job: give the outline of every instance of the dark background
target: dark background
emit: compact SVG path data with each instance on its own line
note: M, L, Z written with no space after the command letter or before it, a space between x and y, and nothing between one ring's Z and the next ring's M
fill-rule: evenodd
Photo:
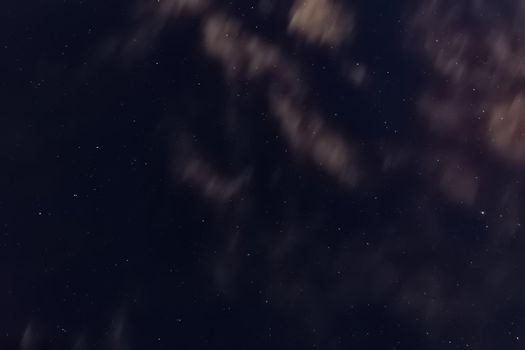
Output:
M357 33L351 44L345 44L336 52L298 42L286 33L289 2L271 2L271 14L256 12L258 1L217 2L210 11L222 11L240 22L245 30L273 44L298 65L311 94L309 100L344 138L352 140L360 154L363 182L350 190L326 173L294 155L273 119L265 93L272 85L264 80L226 79L220 63L203 51L199 29L205 15L180 16L171 20L153 37L143 38L139 48L123 50L124 44L146 23L157 20L152 14L137 15L135 2L93 1L3 1L0 11L0 349L443 349L447 348L520 349L523 332L525 292L520 222L522 203L522 165L486 150L479 136L459 127L447 134L430 128L418 105L422 91L447 91L450 81L439 74L417 44L419 33L411 33L411 18L420 11L418 1L346 1L358 16ZM181 180L179 168L196 157L209 161L208 165L226 178L242 174L249 183L232 198L215 200L198 188L206 183ZM474 200L466 204L442 193L442 170L433 166L435 157L469 165L482 180ZM366 63L368 78L366 88L356 87L342 76L339 63L350 60ZM466 13L457 22L469 31L480 10L466 3L457 7ZM503 4L495 17L511 16L504 11L513 4ZM487 27L500 22L480 21ZM464 105L476 103L462 98Z

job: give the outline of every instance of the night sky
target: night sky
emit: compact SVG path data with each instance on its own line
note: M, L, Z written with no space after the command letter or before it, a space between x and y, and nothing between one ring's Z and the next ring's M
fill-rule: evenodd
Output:
M525 182L525 5L516 0L115 0L3 0L0 11L0 350L301 349L378 349L525 349Z

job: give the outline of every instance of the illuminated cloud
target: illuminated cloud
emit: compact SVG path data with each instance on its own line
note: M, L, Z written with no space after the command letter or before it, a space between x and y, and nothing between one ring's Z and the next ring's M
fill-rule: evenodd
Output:
M525 75L525 51L516 39L521 33L520 22L524 17L523 6L515 6L511 16L505 22L487 18L481 14L492 9L491 4L483 0L475 3L457 3L430 0L423 1L413 20L412 32L408 35L416 38L424 54L432 63L436 73L444 82L440 85L431 87L431 91L421 96L420 105L423 115L427 117L434 130L441 131L450 136L461 138L469 137L482 140L482 145L488 152L513 164L525 164L524 117L523 86L519 83ZM465 13L475 14L470 17L471 25L466 25ZM476 24L482 27L482 34L476 29Z
M157 7L160 16L145 28L141 41L148 43L170 19L181 15L198 16L199 37L204 55L219 63L228 86L252 86L261 96L289 156L324 172L334 183L350 189L360 186L370 176L373 189L364 195L380 204L383 189L396 186L397 177L419 175L412 188L403 188L403 194L412 204L402 204L404 199L390 197L392 208L382 210L364 200L356 205L364 216L377 215L377 224L368 222L373 239L363 238L360 230L349 229L339 247L330 247L330 256L322 266L330 274L335 266L344 271L327 290L320 291L312 276L302 276L291 280L282 274L279 267L308 253L323 254L317 246L336 213L313 209L306 214L299 203L307 195L287 189L289 183L276 181L291 198L286 205L276 204L275 212L287 222L276 230L258 210L267 204L254 194L249 169L230 174L204 150L179 152L173 161L176 180L208 202L224 206L245 197L249 199L251 212L265 227L252 227L272 274L268 289L286 301L301 303L307 309L372 300L392 306L395 314L423 319L438 333L446 329L448 320L463 320L473 329L483 327L489 309L482 307L468 309L472 299L479 305L487 305L506 288L511 289L514 283L496 274L508 274L510 269L495 256L489 256L470 271L470 261L458 264L462 276L475 276L459 289L448 264L449 260L474 260L478 251L476 245L506 242L516 236L522 206L518 195L520 187L507 185L504 179L496 190L493 182L499 169L487 169L483 161L503 161L512 166L525 164L524 117L525 95L519 82L525 75L525 51L513 40L513 25L496 22L486 26L486 35L480 35L461 20L460 13L474 11L465 4L422 0L407 29L411 52L422 55L431 68L421 90L413 90L423 122L410 124L406 127L425 134L426 140L410 142L367 137L368 149L380 150L363 161L376 162L376 173L364 171L362 160L368 155L357 151L356 144L331 122L311 97L311 90L325 87L322 82L305 75L302 58L287 53L287 49L248 29L234 14L205 2L169 1ZM342 44L354 33L354 16L338 2L326 0L294 1L289 13L287 34L314 46L321 55ZM233 223L224 254L213 266L214 281L220 290L233 290L237 274L242 274L243 242L250 242ZM354 87L373 86L378 80L374 67L365 60L358 63L351 57L338 57L333 63L343 79ZM468 221L471 213L477 214L481 205L484 209L479 227L488 231L475 234L477 241L458 252L458 236L472 234L461 232L447 215L451 211ZM320 217L321 227L304 229L314 221L311 216ZM306 253L304 249L310 242L314 247ZM347 251L335 251L343 245L349 247ZM511 261L519 259L509 254L505 259ZM271 3L263 6L271 13ZM234 212L235 221L243 217ZM237 131L249 133L240 126ZM500 214L493 207L503 208Z
M511 97L511 101L503 101L499 104L495 104L492 109L488 126L488 134L490 145L504 157L517 162L525 162L525 97L521 93Z
M32 323L29 323L25 329L23 333L22 338L20 344L20 349L23 350L35 350L37 347L37 336L34 327Z
M292 6L288 28L289 32L299 37L310 44L332 47L336 47L342 44L349 36L354 28L354 19L352 14L340 3L335 0L296 0Z
M209 5L209 1L205 0L169 0L153 1L143 0L138 2L138 5L136 11L142 18L148 17L148 20L158 21L161 18L171 18L183 15L196 15L202 13Z
M306 81L300 74L298 64L285 55L279 47L244 29L241 23L232 16L216 11L206 11L210 4L204 0L167 0L154 3L141 3L137 11L143 22L128 41L116 37L110 42L111 52L119 52L128 59L138 52L144 52L168 24L171 18L183 15L194 16L202 16L202 44L206 53L221 62L227 79L236 80L268 78L267 95L269 106L293 154L321 169L338 180L341 184L353 188L358 182L358 168L356 152L345 137L330 126L320 111L304 108L309 93ZM334 47L339 46L353 32L354 18L341 3L331 0L295 1L290 13L289 32L312 44ZM347 79L357 86L362 86L367 76L365 66L358 64L347 65L342 68ZM215 184L222 182L203 178L198 181L207 188L204 193L214 193ZM189 169L199 168L202 164L189 165Z
M223 15L217 15L208 17L204 25L204 46L208 54L220 60L229 79L249 79L258 78L265 75L270 77L271 82L268 89L268 95L270 106L283 134L294 152L302 159L308 160L313 164L333 176L346 186L352 187L356 185L358 180L357 157L344 137L327 125L326 119L321 113L308 110L303 107L308 92L300 81L298 71L294 64L286 58L278 48L243 30L240 24L235 20Z
M182 13L196 14L204 10L209 5L207 0L163 0L158 2L160 6L160 12L169 15L179 15Z
M324 123L324 118L318 114L302 107L301 101L297 101L291 96L278 93L272 93L271 100L271 107L278 119L283 133L294 151L303 158L309 158L311 162L321 168L343 184L351 188L357 184L358 180L357 158L355 153L344 138Z
M283 69L283 59L279 50L256 36L248 33L243 30L240 23L236 20L221 14L216 14L206 18L203 29L203 44L207 53L213 57L220 59L222 63L227 76L230 78L256 78L273 70Z
M193 145L192 139L186 133L179 133L175 147L175 152L172 163L172 169L177 181L209 203L223 205L231 203L240 196L250 183L251 175L250 169L243 170L240 174L236 175L227 174L219 169L219 164L214 164L212 161Z
M139 58L142 58L154 45L159 36L173 20L183 16L196 16L206 11L210 3L206 0L166 0L158 1L140 0L134 6L133 17L137 24L136 29L128 33L115 34L105 41L99 50L100 54L103 58L116 56L125 63L129 63Z
M229 178L220 174L213 168L211 164L194 156L188 161L177 165L181 167L180 172L180 180L196 191L205 198L214 202L223 204L231 202L236 196L240 194L242 190L248 182L248 175L243 175L233 178Z

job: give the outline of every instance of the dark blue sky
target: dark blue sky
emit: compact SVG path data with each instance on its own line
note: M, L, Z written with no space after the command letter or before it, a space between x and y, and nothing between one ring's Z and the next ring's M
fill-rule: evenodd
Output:
M521 48L525 8L515 2L465 1L277 1L63 1L7 1L0 6L0 233L0 349L38 350L43 349L400 349L520 349L524 340L525 273L522 232L524 155L522 115L525 52Z

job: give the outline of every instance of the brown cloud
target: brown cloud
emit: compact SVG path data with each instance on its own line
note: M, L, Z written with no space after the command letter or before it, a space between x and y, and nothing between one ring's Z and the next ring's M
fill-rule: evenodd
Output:
M298 69L284 55L278 48L243 30L239 22L224 15L217 15L208 17L204 26L204 45L207 52L222 62L226 75L230 78L257 78L265 75L269 77L271 81L268 92L270 106L292 150L302 159L306 159L336 178L345 185L352 187L356 185L358 177L357 157L345 138L327 125L323 116L318 112L313 112L304 107L305 97L308 93L305 89L298 73Z
M198 158L194 155L189 161L177 165L180 167L180 181L188 185L195 190L206 199L222 204L230 202L239 194L248 182L248 177L246 174L231 178L221 175L210 163Z
M525 102L523 94L521 93L510 97L510 101L503 101L493 106L488 124L488 134L490 145L504 157L517 162L525 162Z
M290 19L288 27L289 32L294 34L311 44L326 46L336 47L342 44L351 34L354 27L354 19L352 14L340 3L334 0L296 0L290 12Z
M411 36L417 38L421 49L434 66L436 72L444 81L442 85L433 87L431 91L420 98L420 105L424 116L428 118L435 130L440 130L451 136L462 138L469 137L483 140L483 146L490 152L514 164L525 165L525 148L523 118L523 91L522 80L525 75L525 52L516 40L520 30L517 23L525 16L521 7L517 7L512 13L513 18L504 22L485 18L480 14L489 10L489 5L482 1L475 5L468 3L452 3L430 0L423 1L414 18ZM470 18L473 23L467 26L461 13L481 13ZM475 11L474 6L483 8Z
M240 23L234 19L220 14L216 14L208 17L205 21L203 29L203 45L208 54L215 58L220 59L223 64L224 70L229 78L256 78L271 71L285 68L289 65L284 63L280 51L276 48L265 42L261 39L244 31Z
M309 111L302 107L301 103L290 96L285 94L281 94L277 92L272 94L271 102L271 107L274 113L278 118L283 133L286 137L293 150L298 153L301 157L306 157L317 166L321 168L334 177L343 184L351 188L357 184L358 178L357 158L355 153L342 136L329 127L325 125L323 117L315 112Z

